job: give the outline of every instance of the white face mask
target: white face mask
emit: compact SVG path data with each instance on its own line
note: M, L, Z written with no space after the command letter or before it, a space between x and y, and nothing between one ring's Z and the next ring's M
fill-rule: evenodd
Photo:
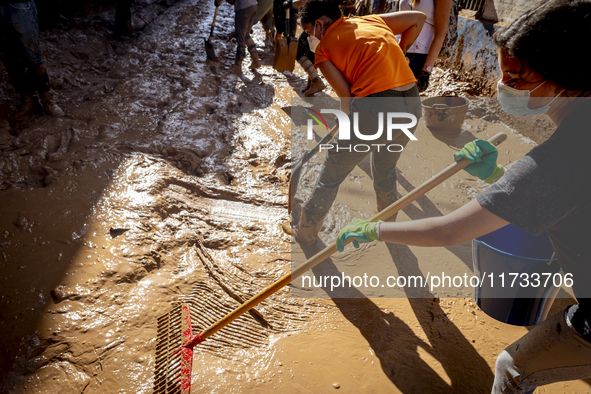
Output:
M557 95L548 105L531 109L528 106L531 97L530 94L544 84L546 80L532 90L520 90L508 86L499 81L497 85L497 98L506 112L519 116L528 115L538 115L545 114L550 109L550 105L562 92Z
M320 42L320 38L319 40L316 36L315 38L316 23L314 26L314 31L313 35L309 35L307 38L310 49L312 52L316 52L315 51ZM323 32L321 32L321 37L323 36Z

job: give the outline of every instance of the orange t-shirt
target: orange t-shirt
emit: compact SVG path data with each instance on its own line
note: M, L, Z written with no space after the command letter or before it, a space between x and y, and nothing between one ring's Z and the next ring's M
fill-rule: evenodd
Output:
M325 32L315 52L315 65L331 60L337 68L342 72L351 85L351 93L356 97L363 97L414 82L417 82L393 33L382 18L376 15L370 15L359 17L349 18L343 17L332 24Z

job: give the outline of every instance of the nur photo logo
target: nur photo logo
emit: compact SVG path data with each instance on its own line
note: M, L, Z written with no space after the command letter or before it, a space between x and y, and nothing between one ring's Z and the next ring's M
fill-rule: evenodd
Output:
M356 112L352 113L352 123L348 114L342 111L334 109L321 109L319 112L310 108L305 108L303 112L311 118L307 120L307 140L314 140L314 133L313 126L315 121L324 132L328 131L327 123L322 114L334 114L338 122L338 132L337 137L338 141L352 141L352 134L355 140L368 141L376 141L381 139L386 132L386 140L391 141L399 135L398 131L402 132L411 140L416 141L417 139L409 129L417 125L418 120L416 116L410 113L402 112L378 112L378 124L377 131L372 134L363 134L359 128L359 122L360 114ZM400 152L405 148L399 144L377 143L357 143L344 146L336 144L320 144L320 151L333 149L337 151L347 150L351 152L366 153L376 147L378 152L383 148L390 152ZM405 123L400 123L401 120L409 120Z

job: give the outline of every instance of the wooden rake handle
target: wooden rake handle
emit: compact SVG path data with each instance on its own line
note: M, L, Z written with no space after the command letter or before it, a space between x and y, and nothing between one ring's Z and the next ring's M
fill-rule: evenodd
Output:
M392 216L403 208L407 206L418 198L434 188L472 163L466 158L454 163L419 186L394 203L383 210L370 219L370 221L375 222L381 220L385 220ZM496 146L503 142L507 139L507 135L504 133L498 133L487 141Z
M201 332L190 341L186 346L194 346L202 342L283 287L335 253L337 251L335 242L321 251L305 262L270 285L220 320ZM402 209L470 164L469 160L464 158L460 161L454 163L400 199L374 216L370 220L374 222L387 219ZM497 145L505 141L508 136L504 133L500 133L487 140L493 144ZM353 241L353 239L348 239L347 244Z

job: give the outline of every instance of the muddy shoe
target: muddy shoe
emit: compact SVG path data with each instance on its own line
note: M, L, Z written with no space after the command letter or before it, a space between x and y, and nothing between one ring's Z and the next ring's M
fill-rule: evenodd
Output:
M310 218L307 213L305 209L303 209L297 227L292 230L292 234L299 243L309 245L315 243L319 239L318 234L322 227L324 218L314 217Z
M44 109L49 115L56 117L65 115L63 111L57 104L54 99L51 90L40 95L40 99Z
M306 97L311 96L316 93L321 91L326 88L326 86L323 82L320 77L317 77L312 80L309 88L305 91L304 90L304 94Z
M306 245L311 245L315 243L319 238L317 234L313 235L305 234L305 231L303 231L299 228L297 227L292 229L291 233L295 238L298 243Z
M310 77L308 77L307 80L307 84L305 88L301 90L303 91L301 92L304 92L310 89L311 83L312 81Z
M252 56L252 61L249 67L251 70L260 68L262 65L259 58L258 54L254 54L256 55Z
M241 62L237 62L230 67L230 71L235 74L240 75L242 74L242 64Z
M317 70L312 63L306 56L302 56L298 61L299 63L308 75L308 84L304 92L304 96L310 96L322 90L326 87L321 79L318 74Z
M26 117L29 113L35 109L36 104L36 100L34 96L29 94L22 94L22 103L20 107L17 111L12 114L12 118L16 120L20 120Z

